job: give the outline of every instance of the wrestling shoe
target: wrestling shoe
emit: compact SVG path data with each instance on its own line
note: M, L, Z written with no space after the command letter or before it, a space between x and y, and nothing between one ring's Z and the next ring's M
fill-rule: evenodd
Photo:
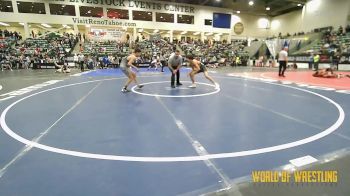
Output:
M196 84L191 84L193 85L187 86L190 88L196 88Z
M132 92L126 88L124 88L120 91L122 92L125 93Z
M216 90L220 89L220 85L217 83L215 83L215 90Z

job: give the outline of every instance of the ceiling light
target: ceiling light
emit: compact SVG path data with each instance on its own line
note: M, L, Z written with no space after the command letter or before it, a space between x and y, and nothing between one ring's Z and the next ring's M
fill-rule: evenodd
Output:
M248 4L251 6L255 5L254 4L254 1L251 0L251 2L250 0Z
M20 22L22 23L18 23L23 26L24 26L24 23Z
M221 2L221 0L214 0L217 2Z
M47 24L43 23L41 25L47 28L51 28L53 27Z
M0 25L6 26L10 26L10 25L6 23L0 22Z
M266 9L268 12L271 8L270 7L266 7Z
M296 6L301 7L302 7L302 3L301 5L300 3Z
M237 15L238 14L242 13L240 11L236 11Z

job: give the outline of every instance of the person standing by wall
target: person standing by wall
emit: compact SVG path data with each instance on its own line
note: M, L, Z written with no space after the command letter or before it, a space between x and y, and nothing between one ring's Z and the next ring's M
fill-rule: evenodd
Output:
M279 56L279 76L284 77L286 76L284 74L287 67L288 59L288 47L284 47L284 49L280 51Z
M311 54L309 58L309 70L312 70L314 60L314 56L311 52Z
M164 72L164 68L166 65L166 61L165 54L160 54L161 69L161 72Z
M76 68L78 67L79 59L77 54L75 53L73 57L74 64Z
M339 70L339 64L341 57L340 52L336 52L334 59L334 69Z
M84 55L83 54L79 54L78 59L79 59L79 63L81 71L82 72L84 72Z
M320 55L317 53L314 57L314 70L317 71L318 71L319 63L320 59Z

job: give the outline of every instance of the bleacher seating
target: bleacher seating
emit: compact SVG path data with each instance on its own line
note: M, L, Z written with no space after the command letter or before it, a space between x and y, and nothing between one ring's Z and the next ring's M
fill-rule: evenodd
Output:
M10 37L6 37L8 38L0 38L0 53L4 53L11 52L11 50L13 50L16 43L16 40Z
M106 54L110 54L120 56L126 56L129 52L130 48L128 44L124 44L111 41L103 41L99 42L92 41L88 42L85 42L83 45L83 49L82 54L87 55L93 54L96 55L101 56Z
M314 52L312 53L317 53L327 55L329 54L336 49L341 53L343 54L345 53L346 54L350 52L350 33L348 33L340 35L333 33L329 38L325 37L322 39L316 42L311 49ZM305 54L307 53L306 51Z
M220 42L216 42L212 45L200 43L183 43L181 46L182 50L184 51L185 55L192 54L196 56L214 56L212 55L218 56L221 58L228 58L233 56L237 56L237 55L241 57L245 56L249 56L248 52L244 51L247 44L246 40L233 40L231 44Z
M25 48L25 54L30 55L34 55L37 53L46 53L50 56L63 56L67 53L70 53L74 47L76 43L76 42L73 36L68 34L64 36L58 35L54 33L51 33L42 38L30 38L26 40L24 44Z

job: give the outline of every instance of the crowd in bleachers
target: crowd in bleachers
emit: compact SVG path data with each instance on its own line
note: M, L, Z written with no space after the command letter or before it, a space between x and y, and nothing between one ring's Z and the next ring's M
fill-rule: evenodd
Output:
M348 25L345 29L341 26L336 30L331 29L333 28L328 28L328 29L322 32L322 36L321 39L316 42L309 50L302 53L300 54L306 54L310 53L328 56L328 57L333 58L338 56L350 54L350 26Z
M300 32L295 32L294 34L288 33L287 32L284 36L281 32L277 35L279 36L274 35L270 37L265 38L268 40L275 39L284 39L294 37L305 35L313 32L304 33L306 32L302 31Z
M291 47L290 43L292 42L291 36L298 36L313 33L316 35L312 39L306 40L300 40L295 46L294 44L290 51L290 56L299 57L304 57L310 59L309 62L313 63L315 55L320 57L320 62L328 62L335 66L336 66L340 63L350 63L350 24L345 27L341 26L335 29L332 27L325 27L319 28L305 34L304 32L295 33L294 35L289 34L283 35L280 32L279 35L268 38L266 39L275 39L284 40L283 46L281 48L285 46L284 44L287 43ZM265 62L259 59L254 62ZM269 62L270 60L265 61ZM259 63L264 64L266 63Z
M35 68L36 65L49 63L62 64L66 61L70 61L74 59L75 64L78 68L82 64L89 69L111 67L115 67L119 65L122 57L126 56L134 48L140 48L143 52L138 64L152 64L152 62L162 62L164 65L169 56L179 47L182 49L184 57L191 54L199 58L202 62L210 67L216 67L230 65L245 65L248 59L249 55L244 49L247 45L247 40L233 40L231 44L226 41L219 42L207 40L203 43L199 41L192 40L185 42L174 42L177 44L172 44L167 40L148 40L144 39L135 42L103 41L88 40L84 34L79 33L75 35L66 33L61 34L53 32L49 33L45 33L37 32L36 34L32 31L31 37L21 42L21 34L4 30L0 32L4 39L0 39L0 51L1 49L0 60L1 68L15 69L28 68ZM79 52L72 54L70 53L78 42L80 45Z
M124 56L128 54L130 46L129 43L125 43L114 41L95 41L94 40L85 42L84 43L80 49L81 53L84 55L91 55L102 56L106 54L118 55L119 56Z
M248 61L249 55L244 49L248 45L247 40L233 40L230 44L225 41L206 41L203 43L198 41L182 43L180 46L184 52L186 56L190 54L199 57L200 60L209 67L217 68L217 67L229 65L233 66L246 65L247 61Z
M152 41L147 40L143 40L135 43L122 42L112 41L102 41L98 42L94 41L88 41L84 43L79 54L75 54L74 57L76 64L78 64L83 72L85 66L89 69L101 68L101 69L110 67L114 68L119 66L122 58L128 55L132 48L139 48L142 50L142 54L140 58L137 62L140 65L148 66L155 60L161 62L165 65L165 59L168 58L174 49L174 45L170 44L164 40Z
M13 69L27 69L31 67L34 68L39 64L52 63L63 63L63 58L69 54L74 47L78 40L77 36L72 34L64 33L63 35L55 33L48 33L43 36L36 38L29 38L24 41L20 41L20 39L15 38L16 33L12 33L14 35L6 37L0 40L0 51L1 49L0 59L1 71L5 68L12 70Z
M272 39L284 39L299 36L305 35L313 33L323 32L327 32L328 34L345 35L346 33L350 33L350 25L347 25L345 29L341 26L339 27L337 31L333 31L333 27L326 27L318 29L315 29L310 32L305 33L304 31L298 32L293 33L295 34L288 33L284 34L284 35L280 32L277 37L276 35L275 35L271 37L268 37L267 40ZM326 31L324 30L325 28L326 30Z
M183 58L190 54L194 55L200 59L205 64L209 67L215 67L230 65L246 65L249 55L243 50L247 45L247 40L234 40L230 45L226 41L222 42L213 42L211 43L207 41L203 43L199 42L176 42L176 44L172 44L165 40L154 40L152 41L144 39L142 40L131 44L114 41L103 41L97 42L92 40L84 43L79 54L75 54L74 57L76 64L81 67L83 72L84 67L91 69L113 67L117 67L124 56L128 55L132 48L140 48L142 52L140 59L136 62L141 66L145 66L162 65L162 67L166 66L166 61L172 53L176 50L178 46L183 50Z
M144 41L136 43L135 48L139 48L142 50L142 54L140 60L141 63L147 63L151 62L156 59L164 58L168 58L175 49L176 51L176 46L169 43L163 40L159 40L155 41L144 40Z
M6 29L4 30L0 29L0 38L9 38L17 40L22 40L22 36L19 32L13 31L15 32L9 31Z
M145 40L137 42L101 41L87 40L84 34L50 33L35 36L26 40L22 41L19 33L1 30L0 49L0 61L1 69L8 68L6 69L35 68L35 64L42 64L49 63L62 64L66 60L77 43L81 43L80 52L74 55L74 62L78 68L82 62L84 66L90 69L110 67L117 67L124 56L128 55L132 48L140 48L143 52L138 64L151 64L154 62L164 64L166 60L177 47L181 49L185 58L188 55L192 55L208 66L215 68L228 65L235 66L246 65L249 60L249 55L246 49L248 44L247 40L232 40L230 44L226 41L208 41L200 42L199 40L181 41L171 44L167 41L163 40ZM312 47L313 54L328 55L332 61L340 61L341 54L350 54L350 24L346 28L340 27L336 30L328 29L323 31L323 36L321 40ZM263 64L263 62L270 62L270 59L265 60L256 59L254 64ZM303 35L304 32L300 32L296 35Z

